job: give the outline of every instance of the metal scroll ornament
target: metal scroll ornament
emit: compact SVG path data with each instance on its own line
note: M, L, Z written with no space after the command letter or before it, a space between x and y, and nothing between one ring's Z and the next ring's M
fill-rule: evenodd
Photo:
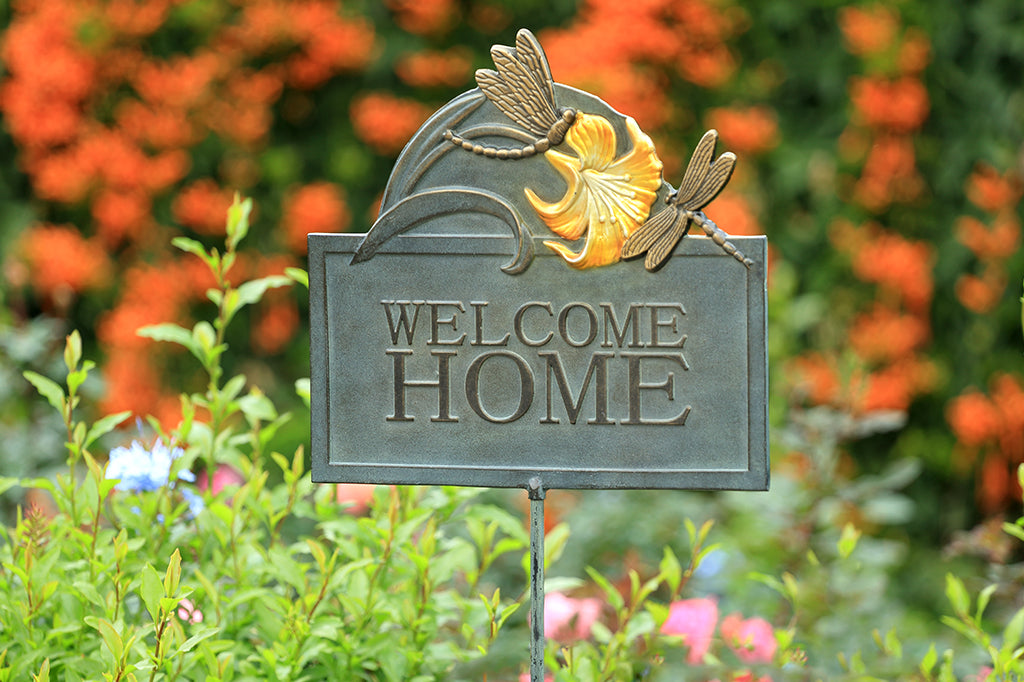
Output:
M605 266L645 254L645 268L653 272L664 263L695 223L721 248L749 268L753 265L701 210L721 192L731 176L737 158L729 151L714 159L717 131L708 131L697 146L677 191L662 179L663 166L652 141L631 117L620 114L592 95L554 82L543 47L529 30L519 30L514 47L497 45L490 51L497 70L481 69L476 72L477 89L464 93L440 109L415 133L398 159L381 202L381 213L354 254L353 263L369 260L391 237L422 226L440 225L447 216L477 214L489 225L505 225L513 234L516 253L501 269L510 274L522 273L534 258L534 229L549 237L541 242L575 269ZM652 210L660 196L667 205L657 211Z

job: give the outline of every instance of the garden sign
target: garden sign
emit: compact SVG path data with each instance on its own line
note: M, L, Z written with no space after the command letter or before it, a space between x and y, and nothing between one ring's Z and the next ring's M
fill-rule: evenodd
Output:
M665 182L654 144L635 122L590 94L554 82L540 44L528 30L520 30L513 46L493 46L495 69L476 72L478 88L457 97L431 116L403 149L383 194L379 218L365 234L311 234L308 239L311 317L312 470L313 481L523 487L542 506L544 489L642 488L763 490L768 488L766 316L766 238L729 236L701 211L727 184L737 159L728 151L716 157L717 133L709 130L698 143L677 190Z

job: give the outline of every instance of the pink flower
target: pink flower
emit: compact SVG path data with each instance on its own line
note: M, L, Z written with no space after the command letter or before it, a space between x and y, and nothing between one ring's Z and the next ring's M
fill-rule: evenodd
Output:
M746 620L738 613L732 613L721 622L721 631L723 638L741 660L747 663L767 663L772 661L778 646L772 626L765 620L757 617Z
M689 648L687 659L689 663L700 663L710 647L713 633L718 619L717 603L711 598L697 598L673 602L670 606L669 614L661 629L662 634L680 636Z
M240 486L245 482L241 474L233 468L225 464L219 464L213 476L212 493L215 496L227 487ZM197 477L197 486L199 490L205 492L208 488L208 477L206 469L201 469Z
M203 622L203 614L190 599L185 598L178 601L177 615L179 619L188 623L197 624Z
M356 515L364 513L368 510L376 488L376 484L345 483L347 484L337 484L336 493L337 502L344 505L349 505L346 510L350 514Z
M969 676L966 678L966 682L986 682L994 671L991 667L986 666L979 669L977 673L973 676Z
M545 595L544 624L545 636L562 642L571 642L589 637L593 623L598 619L602 609L602 604L601 600L594 598L575 599L556 592Z

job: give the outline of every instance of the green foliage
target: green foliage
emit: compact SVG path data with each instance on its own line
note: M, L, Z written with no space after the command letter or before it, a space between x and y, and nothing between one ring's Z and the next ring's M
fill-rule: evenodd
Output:
M446 679L455 664L483 655L518 605L487 584L488 567L502 554L522 552L527 542L521 523L499 508L472 502L476 492L456 489L377 489L371 515L354 517L336 499L335 486L312 488L301 444L290 456L265 449L274 432L287 418L241 374L221 383L222 333L238 308L257 301L268 287L285 285L284 277L247 282L235 288L218 275L219 287L209 292L220 308L213 323L199 322L190 330L167 325L148 328L147 335L187 347L211 377L205 392L182 397L186 418L178 430L159 437L182 447L167 475L170 482L154 490L118 489L94 446L128 415L113 415L89 424L78 419L80 389L94 366L83 358L77 331L67 337L64 355L67 373L64 385L30 370L24 376L63 419L67 436L67 470L54 480L0 478L0 492L22 487L48 490L56 506L50 513L31 505L0 532L0 679L133 680L307 680L338 679L413 680ZM238 483L216 493L206 485L199 511L188 502L185 471L202 459L210 482L230 466L242 473ZM248 203L235 202L224 255L208 250L202 256L216 276L230 261L247 228Z

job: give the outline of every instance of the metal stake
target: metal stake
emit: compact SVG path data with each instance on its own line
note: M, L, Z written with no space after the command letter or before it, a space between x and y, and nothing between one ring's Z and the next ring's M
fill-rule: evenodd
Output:
M544 504L545 493L540 477L534 477L529 480L528 492L530 501L531 532L530 537L531 565L530 587L531 593L531 655L530 676L531 682L544 682L544 653L545 649L544 622Z

